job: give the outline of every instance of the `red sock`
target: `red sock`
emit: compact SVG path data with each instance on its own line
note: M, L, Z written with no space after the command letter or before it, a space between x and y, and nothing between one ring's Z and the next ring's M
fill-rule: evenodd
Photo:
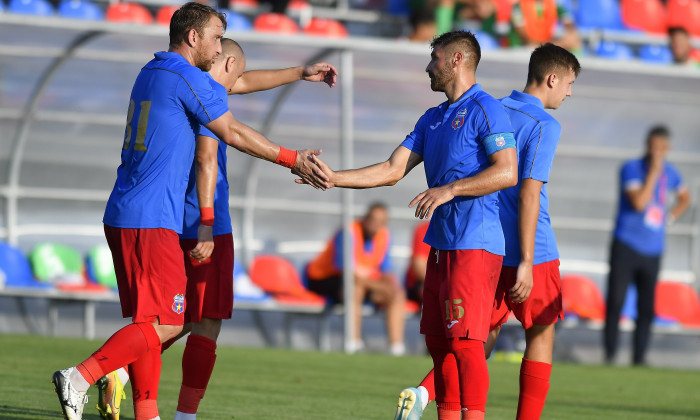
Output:
M96 351L87 359L77 366L78 371L91 385L106 374L135 361L152 348L160 346L160 339L151 323L133 323L119 330L108 339L103 346Z
M459 378L456 361L453 354L450 353L446 338L443 336L438 336L426 335L426 344L434 364L434 382L435 400L438 407L438 413L442 410L460 412L461 408L459 387Z
M188 338L182 360L183 378L178 403L177 412L196 414L200 401L204 395L212 373L216 357L216 342L206 337L191 334Z
M437 409L438 415L438 420L461 420L461 410L458 406L455 411L454 407L443 407L443 405L438 405Z
M450 349L454 355L459 374L460 401L463 409L485 412L489 382L488 370L484 353L484 343L478 340L464 339L449 339L449 345Z
M158 416L157 402L159 382L161 370L161 350L159 346L151 349L140 358L130 364L131 383L132 392L136 416L136 420L149 420Z
M523 358L522 361L520 375L520 391L516 420L536 420L540 418L546 399L549 387L549 381L551 373L552 365L546 363L534 361Z
M435 386L434 373L434 369L427 374L427 376L420 382L419 386L424 387L427 391L429 397L428 402L435 400Z
M148 400L141 400L137 402L134 402L135 420L150 420L155 418L159 416L157 406L156 400L146 399Z

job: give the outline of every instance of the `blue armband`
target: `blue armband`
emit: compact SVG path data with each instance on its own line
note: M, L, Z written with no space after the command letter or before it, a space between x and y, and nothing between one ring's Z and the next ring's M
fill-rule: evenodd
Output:
M501 150L508 148L515 148L516 145L513 133L508 132L506 133L500 133L492 134L486 137L481 141L485 148L487 155L489 156Z

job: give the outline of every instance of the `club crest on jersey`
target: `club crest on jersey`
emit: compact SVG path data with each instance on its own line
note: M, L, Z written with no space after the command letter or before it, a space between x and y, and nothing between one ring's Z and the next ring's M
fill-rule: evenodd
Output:
M464 108L457 111L455 119L452 121L451 125L454 130L456 130L461 127L464 123L466 112L467 114L467 110L468 109Z
M503 136L500 136L495 139L496 146L501 147L505 146L506 142Z
M172 309L175 313L180 314L184 312L185 308L185 298L183 294L179 294L175 295L173 300Z

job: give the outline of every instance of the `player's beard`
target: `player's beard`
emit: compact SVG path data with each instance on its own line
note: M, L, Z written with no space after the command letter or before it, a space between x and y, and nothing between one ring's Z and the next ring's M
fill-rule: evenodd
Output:
M436 67L431 73L429 73L431 81L431 90L438 92L444 92L447 85L451 82L455 75L448 69L444 67Z
M198 52L195 57L195 66L204 72L208 72L211 68L212 67L213 59L209 57L206 56L203 52L204 51L198 51Z

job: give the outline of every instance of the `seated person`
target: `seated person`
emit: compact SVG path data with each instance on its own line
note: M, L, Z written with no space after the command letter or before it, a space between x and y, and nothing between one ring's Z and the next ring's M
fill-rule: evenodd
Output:
M406 274L406 284L407 298L422 305L423 289L426 274L427 262L431 248L423 240L430 222L424 222L415 227L412 245L412 253L409 265Z
M353 236L355 296L353 303L355 311L355 329L350 347L352 352L360 351L365 347L361 337L362 305L367 297L372 303L386 307L387 326L391 355L403 355L405 351L403 335L405 326L405 292L391 272L391 266L389 257L390 235L387 228L388 210L384 204L376 203L371 205L363 218L352 223L351 230ZM310 290L340 302L344 302L343 283L343 233L341 229L328 243L325 250L307 266L306 273Z
M574 24L574 19L567 9L555 0L519 0L513 7L511 18L512 29L508 39L511 47L526 45L535 47L543 43L551 42L569 50L580 50L582 45ZM562 36L555 38L555 33L559 22L563 26L564 32Z
M694 50L691 44L690 36L686 29L682 27L673 27L669 29L669 35L670 47L673 57L674 63L679 65L700 66L700 51Z

